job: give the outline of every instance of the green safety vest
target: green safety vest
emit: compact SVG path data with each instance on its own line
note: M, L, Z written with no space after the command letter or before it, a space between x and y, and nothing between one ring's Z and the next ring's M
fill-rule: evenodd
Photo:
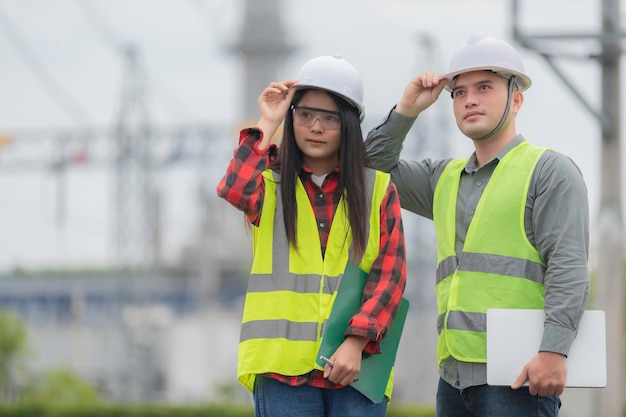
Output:
M461 173L468 160L453 160L445 168L435 190L433 210L438 246L436 285L438 313L437 327L438 331L437 356L439 364L449 356L465 362L486 362L486 312L488 308L543 308L545 265L538 251L529 241L524 229L524 216L529 184L537 162L546 149L534 146L524 141L507 153L498 164L480 199L469 227L462 253L456 254L455 247L457 198Z
M351 258L352 235L343 198L338 205L329 234L326 252L322 258L317 221L304 186L298 178L296 186L297 218L297 252L287 241L283 220L280 190L277 184L280 179L278 173L268 170L264 171L265 195L260 222L254 229L254 260L246 294L238 354L238 380L252 392L256 375L272 372L289 376L301 375L320 368L316 363L316 356L321 340L324 323L329 317L339 284L349 258L359 265L364 271L369 272L379 254L380 234L380 208L390 181L389 174L367 169L365 173L369 212L368 239L363 257L360 261ZM391 377L387 388L390 396L392 383Z

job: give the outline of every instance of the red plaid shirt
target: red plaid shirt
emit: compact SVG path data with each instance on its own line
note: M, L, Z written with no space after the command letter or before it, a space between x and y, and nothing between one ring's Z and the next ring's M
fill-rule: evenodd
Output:
M406 285L405 245L400 204L395 185L391 182L381 206L380 245L380 252L370 271L369 280L364 290L364 301L359 312L350 320L345 335L361 336L370 340L363 352L375 354L380 352L379 343L392 325ZM239 147L235 150L233 159L229 163L226 174L217 186L218 194L244 213L253 225L258 225L263 204L265 188L262 173L278 154L275 145L259 151L258 144L263 134L257 127L240 131ZM300 177L308 195L317 220L322 253L325 253L330 228L341 194L338 189L339 170L329 173L320 187L311 180L311 171L305 168ZM323 372L314 370L307 374L296 376L286 376L275 374L266 375L294 386L306 384L322 388L337 388L342 386L333 383L323 377Z

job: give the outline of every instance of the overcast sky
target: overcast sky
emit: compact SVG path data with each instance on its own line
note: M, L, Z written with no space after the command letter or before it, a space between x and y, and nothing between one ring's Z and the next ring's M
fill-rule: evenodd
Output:
M61 182L49 167L58 146L54 132L92 127L110 128L117 121L125 79L121 47L132 44L140 49L147 76L148 108L151 120L159 126L201 123L225 128L231 135L217 139L216 148L234 148L243 119L243 66L238 56L227 51L239 36L243 0L0 0L0 135L15 135L13 144L0 147L0 269L104 265L112 259L112 171L106 167L88 164L69 169ZM378 122L399 97L408 79L426 68L446 72L450 55L473 32L488 32L512 42L510 2L501 0L283 0L282 13L287 40L298 47L284 62L277 79L292 78L301 64L314 56L340 52L359 69L365 82L366 130ZM518 131L535 144L553 147L574 158L588 184L593 222L598 211L600 134L596 120L577 101L538 55L515 44L533 81L518 119ZM214 190L217 172L225 170L226 158L204 167L188 164L159 174L159 186L163 199L163 249L171 256L195 236L201 216L196 190L200 182L209 183L208 190ZM599 32L600 28L600 0L521 0L520 26L526 34ZM598 62L582 60L557 60L564 73L594 107L600 106ZM36 131L44 144L19 151L42 161L39 167L17 172L4 169L3 162L15 157L19 138ZM433 112L441 112L451 126L445 142L451 156L468 156L472 143L455 130L449 99L443 95ZM552 44L553 50L582 56L591 52L592 45L566 42ZM420 40L432 39L433 49L426 49ZM622 2L622 23L626 5Z

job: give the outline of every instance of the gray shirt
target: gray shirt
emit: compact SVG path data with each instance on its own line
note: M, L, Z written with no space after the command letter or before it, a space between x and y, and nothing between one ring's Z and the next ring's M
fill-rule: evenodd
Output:
M581 172L570 158L553 150L548 150L540 158L531 179L525 212L525 230L530 242L538 251L546 265L544 302L546 317L543 337L539 350L555 352L567 355L576 334L580 320L587 303L589 290L588 259L589 233L589 220L587 190ZM365 142L367 154L374 168L390 173L399 193L402 208L432 220L434 191L443 170L451 159L413 161L399 160L403 142L415 119L401 115L392 110L379 126L370 131ZM480 197L497 165L505 154L525 139L519 134L495 157L479 168L474 153L462 171L457 201L455 249L458 253L462 252L467 231ZM440 376L450 384L461 389L486 383L486 368L485 364L461 362L451 357L440 365Z

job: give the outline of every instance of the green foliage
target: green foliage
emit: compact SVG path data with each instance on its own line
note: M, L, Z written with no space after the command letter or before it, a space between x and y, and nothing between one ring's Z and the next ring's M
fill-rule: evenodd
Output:
M97 405L100 401L99 394L95 388L71 371L62 369L49 371L40 379L33 379L27 383L22 392L21 399L23 402L35 404L41 403L50 406L69 405L76 406Z
M0 312L0 397L6 399L14 389L15 380L16 376L23 372L23 365L21 361L25 355L27 347L27 332L24 324L18 317L11 313L7 312Z
M71 279L76 277L83 278L107 278L127 273L129 269L115 268L79 267L67 268L54 268L32 269L26 269L20 266L17 266L9 270L0 271L0 279L22 279L39 278L44 277L48 279ZM135 272L142 272L138 268Z
M0 360L5 363L9 357L12 358L22 355L26 349L27 334L25 325L23 323L18 317L11 313L7 312L0 312Z
M435 417L436 413L434 407L429 407L412 405L408 404L398 404L392 402L389 406L387 412L387 417Z
M252 407L239 405L226 404L208 405L192 407L145 405L119 405L79 406L53 406L41 404L36 405L6 406L0 405L0 415L4 417L110 417L235 417L253 417L254 413ZM433 407L423 408L410 405L392 405L388 408L387 417L435 417L435 411Z
M0 415L4 417L110 417L228 417L253 417L254 413L252 408L232 405L215 405L191 407L162 406L152 405L118 405L82 406L52 406L40 404L36 405L4 406L0 405Z

